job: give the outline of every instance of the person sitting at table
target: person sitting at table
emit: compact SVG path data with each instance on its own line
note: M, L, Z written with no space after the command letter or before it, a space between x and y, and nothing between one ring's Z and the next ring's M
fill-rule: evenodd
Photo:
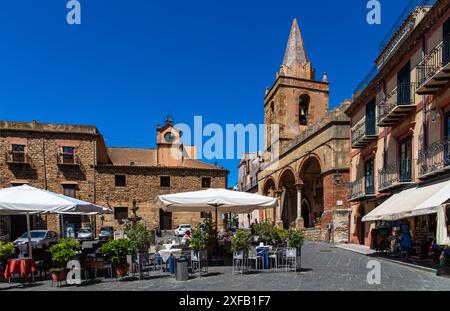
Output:
M184 236L183 237L181 242L184 244L189 243L191 239L191 233L188 229L188 231L186 231Z

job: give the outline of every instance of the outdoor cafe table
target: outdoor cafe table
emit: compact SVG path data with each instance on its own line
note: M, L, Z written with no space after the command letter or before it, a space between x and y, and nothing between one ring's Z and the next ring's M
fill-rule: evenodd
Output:
M22 258L18 259L12 259L8 260L6 267L4 277L5 275L5 279L9 281L9 280L14 274L18 274L23 278L27 278L30 273L33 273L37 271L37 267L35 262L34 259L30 258Z
M164 263L167 263L169 267L169 271L172 273L174 273L174 260L172 259L180 257L182 253L182 250L180 249L163 249L158 252L162 259Z

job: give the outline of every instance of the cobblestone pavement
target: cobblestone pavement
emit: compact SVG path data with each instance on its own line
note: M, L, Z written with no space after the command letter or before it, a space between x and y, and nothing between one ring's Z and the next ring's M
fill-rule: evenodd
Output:
M438 277L433 273L412 268L386 261L380 260L381 268L381 285L369 285L366 280L369 270L366 265L372 258L326 244L307 242L302 251L302 271L298 273L277 271L243 275L231 275L231 267L210 267L208 276L199 278L193 278L185 282L177 282L170 274L157 271L139 281L131 278L119 281L107 279L100 279L92 283L80 286L70 286L59 288L52 288L49 281L37 281L35 286L25 288L15 287L8 290L13 290L90 291L98 290L103 291L132 290L132 291L185 290L199 291L204 290L229 290L233 291L252 290L258 291L279 290L294 290L298 291L317 290L392 290L396 291L419 290L450 290L450 278ZM8 285L3 283L1 288Z

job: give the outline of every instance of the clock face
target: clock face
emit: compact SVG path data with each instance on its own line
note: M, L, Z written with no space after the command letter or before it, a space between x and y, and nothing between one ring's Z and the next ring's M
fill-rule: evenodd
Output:
M175 137L173 133L172 132L168 132L164 135L164 140L165 138L166 142L171 143L174 141Z

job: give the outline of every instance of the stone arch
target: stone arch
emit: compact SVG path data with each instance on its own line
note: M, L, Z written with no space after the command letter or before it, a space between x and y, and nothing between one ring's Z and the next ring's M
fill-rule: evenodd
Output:
M303 204L305 199L308 203L309 207L309 213L307 216L308 219L303 219L306 228L316 226L319 222L318 220L324 212L324 202L323 198L324 194L323 187L322 166L320 157L315 154L311 154L302 161L299 172L299 177L302 181L303 184L301 196L303 198L301 208L303 218L304 209Z
M269 176L269 177L265 179L263 187L263 192L261 193L265 196L271 196L274 195L270 193L271 190L275 191L276 189L276 183L275 179L271 176Z
M281 192L281 213L280 217L284 228L289 228L294 224L297 217L297 193L296 186L298 183L298 179L297 175L293 169L287 166L281 173L278 182L278 188Z

